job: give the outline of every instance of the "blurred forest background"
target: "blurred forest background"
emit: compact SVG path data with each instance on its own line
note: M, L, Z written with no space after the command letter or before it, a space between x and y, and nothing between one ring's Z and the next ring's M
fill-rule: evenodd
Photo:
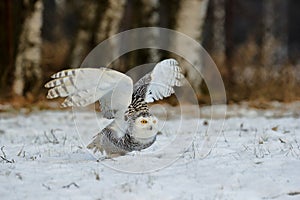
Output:
M0 5L0 70L0 102L25 102L30 103L44 101L46 91L43 87L44 83L48 81L51 74L63 69L79 67L86 55L100 42L119 32L138 27L155 26L177 30L188 35L201 43L211 56L219 68L225 84L228 102L233 102L259 100L264 101L275 100L287 102L300 99L300 11L300 1L296 0L79 0L1 0ZM169 52L147 49L134 51L123 56L111 67L124 72L137 65L161 60L170 56ZM209 103L209 96L204 83L200 77L195 79L189 70L185 70L186 77L190 80L200 99L204 103ZM188 43L181 48L189 49Z

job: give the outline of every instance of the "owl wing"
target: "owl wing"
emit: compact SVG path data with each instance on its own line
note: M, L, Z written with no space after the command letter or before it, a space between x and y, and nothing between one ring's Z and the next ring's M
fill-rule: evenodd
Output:
M166 59L156 64L152 72L148 73L137 82L135 83L134 88L134 95L136 94L144 98L145 102L149 103L156 100L160 100L164 98L169 96L174 93L174 86L178 86L178 87L182 85L183 74L181 73L181 69L178 63L175 59Z
M126 75L117 71L111 69L105 68L81 68L77 69L71 69L62 71L55 74L50 77L54 79L45 84L45 87L49 89L47 96L47 98L51 99L59 97L67 97L61 105L64 107L75 106L73 107L81 106L85 106L93 103L103 98L105 101L109 96L109 102L104 102L110 105L103 106L104 108L109 107L109 108L119 112L123 115L127 108L131 102L133 87L132 79Z

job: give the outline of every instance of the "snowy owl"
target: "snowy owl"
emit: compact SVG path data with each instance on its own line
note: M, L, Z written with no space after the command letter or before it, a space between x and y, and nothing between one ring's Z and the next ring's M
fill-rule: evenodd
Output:
M92 142L87 147L90 149L94 149L94 153L98 151L109 156L123 155L132 151L139 151L149 147L155 142L158 129L158 119L149 112L148 103L167 97L174 93L174 86L178 87L182 85L183 75L177 61L173 59L166 59L156 64L152 71L144 76L134 84L132 79L128 76L120 72L105 67L97 68L84 68L72 69L61 71L51 76L54 79L44 85L48 90L47 98L52 99L58 97L66 97L61 107L78 106L85 106L93 103L99 100L102 117L114 120L93 138Z

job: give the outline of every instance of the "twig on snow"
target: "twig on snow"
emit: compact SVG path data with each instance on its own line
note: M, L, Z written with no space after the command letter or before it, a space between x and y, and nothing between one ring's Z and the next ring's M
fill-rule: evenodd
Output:
M0 156L0 158L8 163L12 163L16 162L12 159L13 160L8 160L8 159L2 156Z
M23 145L18 154L17 155L17 156L21 156L22 153L24 148L24 145ZM23 157L25 157L25 152L24 150Z
M295 192L292 192L286 193L291 196L300 195L300 191L293 191Z
M47 184L42 184L42 186L46 188L46 189L50 191L51 189L51 187L46 185Z
M54 133L55 130L53 129L51 129L50 133L52 137L52 139L49 138L45 130L44 133L44 134L49 143L55 144L59 144L59 142L57 138Z
M4 151L4 146L1 147L1 151L3 155L4 156L0 156L0 158L4 161L6 161L6 163L14 163L15 162L14 159L10 160L8 160Z
M78 185L74 182L71 183L67 185L61 187L64 188L70 188L72 185L76 187L77 188L79 188L79 185Z
M4 158L6 158L6 155L3 149L4 149L4 146L1 147L1 151L2 153Z

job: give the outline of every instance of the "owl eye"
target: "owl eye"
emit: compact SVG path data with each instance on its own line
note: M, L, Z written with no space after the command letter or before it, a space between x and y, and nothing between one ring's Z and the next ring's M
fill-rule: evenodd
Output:
M144 119L140 121L142 124L147 124L148 122L148 121Z
M153 120L154 125L157 121L155 120Z

